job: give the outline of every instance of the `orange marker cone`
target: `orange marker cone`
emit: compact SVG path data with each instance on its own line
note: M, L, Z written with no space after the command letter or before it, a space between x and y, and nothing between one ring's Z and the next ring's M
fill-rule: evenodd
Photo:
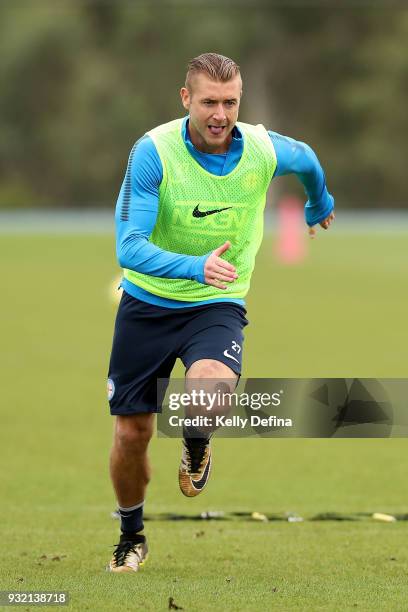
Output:
M306 258L307 252L303 209L303 205L300 199L294 196L286 196L278 203L278 237L276 245L276 255L279 261L284 264L291 265L301 263Z

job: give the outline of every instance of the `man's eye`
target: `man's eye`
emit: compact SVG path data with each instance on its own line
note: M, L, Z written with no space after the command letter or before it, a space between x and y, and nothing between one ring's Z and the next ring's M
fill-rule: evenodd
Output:
M209 106L213 105L213 101L209 100L205 100L204 103L204 104Z
M227 106L233 106L237 103L233 100L229 100L226 102Z

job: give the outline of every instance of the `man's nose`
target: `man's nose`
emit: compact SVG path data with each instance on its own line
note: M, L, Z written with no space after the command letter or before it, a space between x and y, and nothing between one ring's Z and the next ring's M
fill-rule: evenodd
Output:
M224 108L222 104L220 103L214 110L213 117L215 120L220 121L224 121L226 118L226 116Z

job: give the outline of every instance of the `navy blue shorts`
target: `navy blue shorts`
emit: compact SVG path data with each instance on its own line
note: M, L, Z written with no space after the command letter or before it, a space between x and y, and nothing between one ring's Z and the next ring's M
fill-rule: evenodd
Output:
M180 357L187 371L196 360L207 358L217 360L227 365L237 374L241 373L242 357L243 329L248 323L245 309L237 304L227 302L173 309L153 305L139 300L123 292L116 319L108 377L108 396L111 415L126 415L160 411L162 398L157 398L157 378L168 379L174 366L176 359Z

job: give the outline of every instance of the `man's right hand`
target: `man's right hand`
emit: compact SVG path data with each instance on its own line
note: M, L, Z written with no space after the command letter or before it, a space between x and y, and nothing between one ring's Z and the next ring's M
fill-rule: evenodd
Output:
M229 249L231 244L228 240L225 243L213 251L206 261L204 268L205 283L216 287L223 290L227 289L227 285L224 283L230 283L235 281L239 277L236 273L236 268L231 264L221 258L221 255Z

